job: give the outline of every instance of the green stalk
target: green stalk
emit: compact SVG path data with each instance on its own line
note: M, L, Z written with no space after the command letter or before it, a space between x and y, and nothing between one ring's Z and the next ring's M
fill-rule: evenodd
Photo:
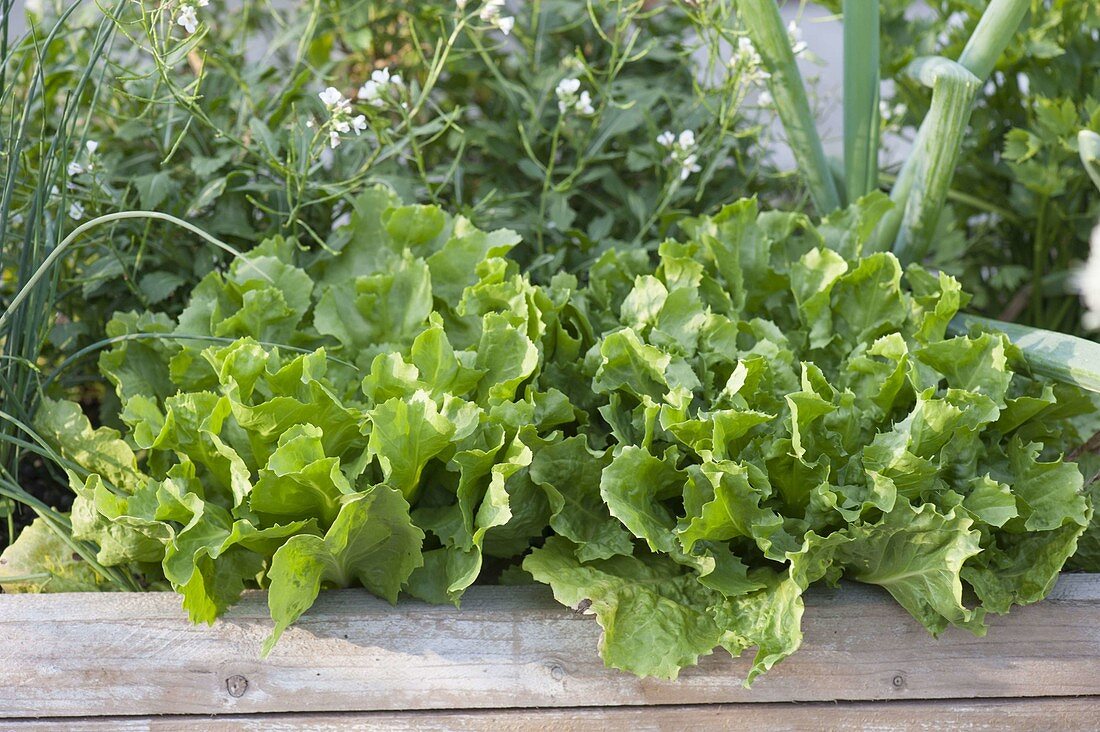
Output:
M844 47L844 158L847 201L854 202L877 188L879 135L879 5L878 0L843 0Z
M1029 0L991 0L958 60L959 64L979 80L979 85L985 83L991 73L996 62L1014 36L1030 6ZM913 153L903 166L891 194L893 201L901 203L885 216L876 231L872 245L883 251L895 247L907 208L905 204L912 192L917 175L917 169L922 164L919 159L922 151L938 142L930 129L932 124L930 114L922 122L915 139Z
M770 75L768 84L797 164L807 184L811 198L819 214L823 216L840 207L840 198L828 165L809 104L804 84L793 53L787 32L774 0L739 0L740 15L749 36Z
M1098 189L1100 189L1100 135L1090 130L1081 130L1078 135L1079 154L1083 164L1089 176Z
M976 27L957 61L984 83L992 72L998 60L1014 36L1030 6L1030 0L992 0L982 15Z
M894 245L894 251L903 262L920 261L930 246L941 212L946 201L976 96L982 82L962 65L941 57L917 58L906 71L932 90L932 105L921 129L928 129L911 160L915 160L911 181L917 183L902 190L895 189L892 199L903 212L902 226Z
M1057 332L960 313L951 322L949 330L956 334L967 333L973 328L981 331L1003 332L1022 352L1027 362L1035 374L1061 382L1074 385L1089 391L1100 393L1100 343Z

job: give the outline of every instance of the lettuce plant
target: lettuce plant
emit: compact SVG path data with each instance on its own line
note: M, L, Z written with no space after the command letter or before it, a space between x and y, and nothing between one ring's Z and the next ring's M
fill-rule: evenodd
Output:
M326 587L359 585L392 602L403 592L426 601L456 603L474 582L543 582L562 603L594 612L605 633L600 649L609 666L668 679L720 646L735 655L756 646L750 680L799 648L803 593L815 582L846 578L881 586L934 634L952 625L983 633L985 615L1042 599L1088 526L1093 510L1078 468L1060 458L1059 448L1079 439L1069 418L1093 408L1078 390L1037 379L1008 337L994 330L949 336L947 328L968 298L952 277L902 265L892 253L866 251L890 202L877 192L815 226L802 214L758 213L755 200L742 200L713 217L686 220L684 240L662 243L656 270L642 251L604 253L583 288L569 275L535 286L504 256L518 238L509 231L485 233L432 207L402 205L377 188L359 198L339 250L314 254L275 238L200 282L178 319L152 313L116 315L100 368L116 387L126 434L90 426L74 403L45 401L39 411L38 437L60 453L78 497L71 516L74 537L97 545L96 561L152 585L173 586L194 621L212 621L248 587L266 588L274 626L265 653ZM32 576L59 573L72 584L74 567L56 562L58 550L29 531L7 554Z
M38 431L46 443L58 446L77 497L72 513L73 537L98 545L98 563L125 567L148 583L166 582L179 592L193 621L212 621L249 586L267 587L276 628L271 640L310 606L321 586L358 584L394 602L401 588L429 600L456 600L479 574L483 553L505 558L521 554L542 532L551 514L550 503L529 476L533 450L562 442L562 429L580 418L560 390L538 390L531 380L552 359L577 360L579 344L558 321L564 301L529 283L503 255L518 239L508 231L486 234L431 207L396 207L389 193L374 189L358 199L345 244L336 256L310 257L289 240L272 239L199 283L178 320L154 313L119 313L107 328L116 345L99 359L102 372L116 387L127 438L104 426L94 431L75 403L46 401L39 410Z
M611 319L585 361L611 448L597 488L606 506L637 542L632 553L595 558L583 542L552 536L523 565L564 603L589 605L606 631L601 649L608 664L643 674L670 677L719 645L735 655L757 646L749 681L799 647L802 594L811 583L845 577L883 587L933 634L953 625L984 633L984 616L1044 597L1093 514L1078 468L1059 459L1060 418L1091 406L1078 391L1033 380L1019 351L997 331L947 337L947 326L967 298L953 278L912 266L904 270L892 253L863 254L886 207L876 193L856 207L829 217L817 229L801 214L757 213L754 201L743 201L690 225L686 242L665 242L657 270L612 266L591 283L588 294Z

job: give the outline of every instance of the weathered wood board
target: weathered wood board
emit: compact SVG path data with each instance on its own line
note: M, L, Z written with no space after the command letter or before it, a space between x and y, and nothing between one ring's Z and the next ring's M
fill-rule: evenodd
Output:
M215 716L107 717L64 720L60 725L57 719L5 721L4 728L13 732L56 732L60 727L70 732L165 732L201 729L205 732L281 732L300 729L341 731L376 730L383 732L426 732L490 730L497 732L520 732L626 730L765 730L769 732L803 732L807 730L901 732L1035 730L1066 732L1094 732L1097 728L1100 697L1059 697L1042 699L861 702L851 703L680 705L673 706L397 712L361 712Z
M1067 575L1047 601L992 620L989 635L980 639L954 629L934 640L884 592L860 585L812 592L807 599L803 649L746 690L740 684L749 662L718 651L674 682L641 679L605 668L595 652L600 630L592 618L561 608L543 587L477 587L468 592L461 611L407 601L394 607L356 590L323 593L313 610L285 635L269 659L260 660L259 648L271 625L262 593L250 594L213 627L190 625L173 594L0 595L0 727L21 729L14 720L41 717L132 717L125 725L106 719L65 722L72 729L169 729L152 715L268 715L312 713L314 717L263 717L263 729L278 728L281 720L314 718L331 729L426 726L432 719L447 727L529 729L527 717L503 711L512 708L554 708L529 713L540 725L589 721L596 725L677 726L675 713L600 707L748 704L738 708L739 724L783 708L796 717L775 717L766 728L780 730L783 718L793 725L805 711L826 724L896 729L876 722L876 705L845 704L837 706L754 705L760 702L850 702L938 700L1017 699L1003 702L929 702L887 705L891 715L930 709L954 716L961 728L981 718L982 703L1058 719L1084 708L1095 710L1088 722L1100 727L1100 575ZM721 707L706 707L691 712L720 726ZM443 714L411 714L417 710L448 710Z

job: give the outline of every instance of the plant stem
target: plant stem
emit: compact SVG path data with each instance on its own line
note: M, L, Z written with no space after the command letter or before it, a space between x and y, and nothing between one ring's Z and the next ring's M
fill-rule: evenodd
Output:
M854 202L877 188L879 133L879 0L843 0L844 54L844 158L847 202Z
M992 0L984 12L959 59L959 64L977 78L980 86L987 80L996 62L1012 39L1030 5L1030 0ZM906 161L898 175L891 197L898 205L884 217L877 230L873 242L874 247L883 251L897 247L899 233L906 210L906 203L914 188L915 181L919 178L917 171L924 163L920 159L925 150L934 149L939 142L932 133L933 122L930 114L922 122L914 141L913 153Z
M1044 195L1040 200L1033 239L1032 258L1032 277L1031 306L1033 322L1042 323L1043 309L1043 292L1039 284L1042 280L1044 271L1044 259L1047 255L1045 243L1046 221L1049 207L1049 196Z
M980 88L980 80L960 64L940 57L916 59L907 71L933 90L931 107L922 127L928 132L919 138L920 144L910 159L915 161L907 188L896 188L891 197L902 211L902 225L894 244L894 252L903 262L920 261L930 246L950 187L975 98Z
M835 182L829 168L809 104L804 84L793 53L787 32L774 0L739 0L740 15L748 34L770 75L768 84L798 167L806 181L814 205L820 215L824 216L840 207L840 199Z

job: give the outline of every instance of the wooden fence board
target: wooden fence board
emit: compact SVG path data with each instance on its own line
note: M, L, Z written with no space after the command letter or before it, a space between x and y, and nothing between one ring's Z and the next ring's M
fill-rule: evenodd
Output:
M997 732L1015 730L1056 730L1060 732L1096 731L1099 697L1052 697L1037 699L987 700L961 701L956 700L786 704L770 703L677 706L398 712L364 712L203 716L131 717L109 717L56 720L0 720L4 729L13 732L54 732L62 727L69 732L190 732L199 728L207 732L285 732L303 729L330 732L372 731L387 732L544 732L550 728L556 732L630 729L635 731L730 730L762 729L771 732L800 732L807 730L846 732L855 729L877 732L938 732L947 728L958 732Z
M948 699L1100 695L1100 575L1063 576L1050 600L992 620L989 635L981 640L955 629L934 640L890 598L875 588L853 585L808 595L803 649L746 690L739 685L749 663L719 651L671 682L642 679L605 668L595 652L600 629L593 620L557 605L544 587L475 587L467 594L461 611L406 601L394 608L357 590L322 593L316 605L282 640L269 659L259 660L259 646L271 627L262 593L251 593L212 628L191 626L172 594L0 595L0 717L406 711L410 710L909 699Z

